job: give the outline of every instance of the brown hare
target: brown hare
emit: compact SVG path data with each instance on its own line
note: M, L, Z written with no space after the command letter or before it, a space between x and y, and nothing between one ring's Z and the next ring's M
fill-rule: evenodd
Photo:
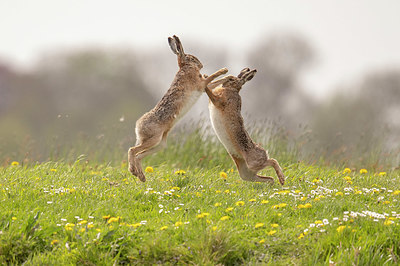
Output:
M237 77L231 76L227 76L211 83L206 87L206 92L209 98L209 109L212 126L216 134L234 161L238 169L240 177L244 180L258 182L267 182L274 183L273 177L260 176L256 174L258 172L268 166L274 167L280 182L283 186L285 178L281 168L276 160L269 157L267 152L257 144L253 142L245 128L241 112L241 97L239 93L243 85L254 77L257 71L244 68Z
M169 132L174 125L194 104L205 90L206 86L217 77L228 72L226 68L221 69L210 76L202 75L200 72L203 66L201 62L195 56L184 53L183 47L178 37L174 36L167 39L172 50L177 56L179 69L169 89L155 107L137 120L135 129L136 137L136 145L128 150L129 171L145 183L146 179L141 166L141 160L146 156L157 151L166 145L166 139Z

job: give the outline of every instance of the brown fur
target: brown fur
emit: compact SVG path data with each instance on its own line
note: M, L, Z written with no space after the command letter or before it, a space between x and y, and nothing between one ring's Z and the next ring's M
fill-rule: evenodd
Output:
M275 159L269 158L267 151L253 141L250 137L244 126L243 118L241 114L241 98L239 93L244 83L252 79L256 72L256 70L251 71L247 68L242 70L238 77L228 76L212 83L206 88L206 92L210 100L209 103L210 114L213 127L218 137L229 153L236 165L238 169L240 177L244 180L249 181L267 182L274 183L274 178L256 175L258 172L268 166L274 167L280 182L283 186L285 178L279 164ZM216 87L222 85L221 87Z
M137 120L135 129L136 133L136 146L130 148L128 152L129 170L133 175L138 176L143 183L146 179L141 166L141 160L146 156L157 151L166 145L166 139L170 130L174 125L188 110L200 94L211 81L217 77L227 72L227 69L222 69L209 76L204 76L199 72L203 66L199 60L195 56L184 53L182 45L178 37L174 36L168 39L171 48L178 58L179 69L169 89L156 106Z

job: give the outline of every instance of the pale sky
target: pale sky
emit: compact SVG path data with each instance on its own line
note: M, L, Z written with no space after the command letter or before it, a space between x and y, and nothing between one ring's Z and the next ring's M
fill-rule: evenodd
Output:
M21 68L28 68L46 51L53 51L91 46L110 47L131 47L137 52L143 49L165 47L166 37L175 34L183 39L198 40L202 43L214 43L229 51L232 58L244 59L242 55L263 37L280 32L298 32L308 39L317 52L318 59L315 65L308 71L303 82L316 97L324 96L335 87L356 81L370 71L392 68L400 68L400 0L334 0L330 1L318 0L290 1L286 0L230 1L205 0L201 1L178 0L156 1L152 0L144 1L129 0L119 1L83 0L0 0L0 59Z

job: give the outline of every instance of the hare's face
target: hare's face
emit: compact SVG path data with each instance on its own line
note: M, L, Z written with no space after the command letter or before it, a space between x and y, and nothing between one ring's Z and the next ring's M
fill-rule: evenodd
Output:
M234 76L231 76L231 75L224 78L226 79L224 83L223 82L223 87L226 88L237 89L235 90L240 91L242 84L240 79Z
M186 54L182 60L181 61L182 66L189 66L199 70L203 68L203 66L199 59L196 57L192 55Z

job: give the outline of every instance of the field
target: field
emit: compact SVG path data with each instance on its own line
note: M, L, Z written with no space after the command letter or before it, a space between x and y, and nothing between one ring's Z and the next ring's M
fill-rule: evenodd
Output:
M81 156L73 160L54 159L41 163L10 162L0 169L0 260L1 264L50 265L63 264L102 265L125 264L217 264L326 265L395 265L400 263L400 170L380 169L371 166L329 165L321 161L312 163L297 161L297 155L292 149L269 145L271 154L279 161L287 178L286 185L280 186L277 178L274 185L244 182L240 179L234 166L220 144L212 141L201 141L199 133L178 141L171 141L167 149L144 160L143 165L146 169L147 183L142 183L128 173L125 158L126 150L114 151L117 159L111 161L93 160L94 156ZM276 177L272 168L263 170L263 174Z

